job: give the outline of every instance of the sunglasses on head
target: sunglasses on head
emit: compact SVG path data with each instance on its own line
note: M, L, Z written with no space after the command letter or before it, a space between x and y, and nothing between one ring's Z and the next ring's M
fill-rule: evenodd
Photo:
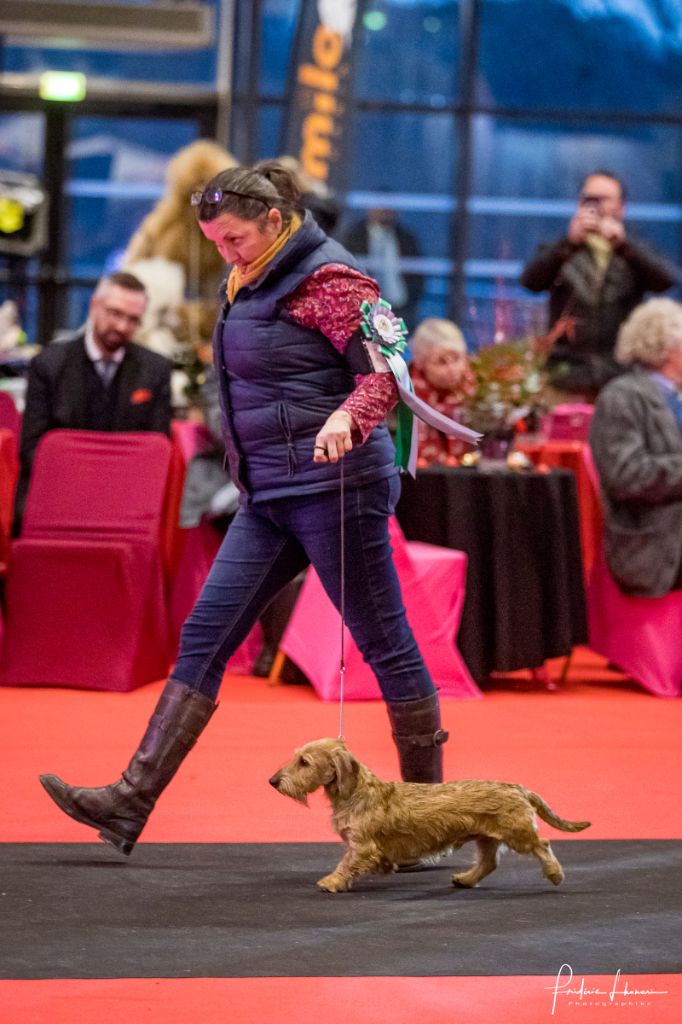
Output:
M256 197L232 190L219 188L202 191L195 191L190 194L190 204L194 207L198 206L203 202L213 205L219 204L224 197L230 195L245 199L259 202L268 210L272 209L271 205L258 197Z

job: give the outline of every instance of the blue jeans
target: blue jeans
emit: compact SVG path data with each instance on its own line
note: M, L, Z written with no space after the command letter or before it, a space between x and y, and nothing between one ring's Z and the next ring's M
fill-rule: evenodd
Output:
M171 678L216 699L228 659L240 645L272 598L305 567L312 564L333 604L340 608L340 498L338 490L290 497L242 507L231 524L195 606L182 629L179 655ZM389 701L407 701L429 696L436 690L407 621L389 539L388 518L393 512L401 488L397 475L369 485L345 489L345 621L359 649L377 677L384 698Z

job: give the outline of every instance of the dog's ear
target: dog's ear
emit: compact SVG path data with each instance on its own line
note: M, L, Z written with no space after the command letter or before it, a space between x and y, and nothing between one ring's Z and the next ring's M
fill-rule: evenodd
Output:
M330 755L331 764L334 771L335 778L332 783L335 787L338 796L343 799L350 798L356 786L359 772L359 764L345 745L339 745Z

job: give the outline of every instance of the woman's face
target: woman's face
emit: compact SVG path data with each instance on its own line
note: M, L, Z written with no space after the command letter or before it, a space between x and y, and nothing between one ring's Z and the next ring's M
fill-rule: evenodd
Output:
M422 371L427 382L438 390L445 392L456 390L461 384L468 365L466 355L453 349L433 347L427 354L422 365Z
M676 343L667 349L664 364L659 370L676 384L678 388L682 387L682 345Z
M206 222L199 221L199 227L206 238L213 243L224 260L242 270L255 261L270 247L282 230L282 216L278 209L270 209L266 216L255 220L245 220L225 211L213 220Z

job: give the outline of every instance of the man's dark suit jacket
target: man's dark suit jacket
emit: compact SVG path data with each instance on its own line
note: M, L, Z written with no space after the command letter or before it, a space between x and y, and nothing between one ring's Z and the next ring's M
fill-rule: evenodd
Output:
M611 572L623 591L639 596L658 597L682 586L682 435L677 421L658 386L644 370L636 369L610 382L599 395L591 425L590 444L601 483L605 517L605 556Z
M86 392L86 374L92 373L92 365L86 353L83 330L64 340L52 343L33 359L30 365L20 448L21 470L15 506L15 531L22 519L36 447L44 434L53 429L97 429L96 425L88 421L85 398ZM129 343L116 375L117 400L113 413L111 429L117 431L151 431L169 434L171 417L170 381L172 366L167 359L136 344Z

